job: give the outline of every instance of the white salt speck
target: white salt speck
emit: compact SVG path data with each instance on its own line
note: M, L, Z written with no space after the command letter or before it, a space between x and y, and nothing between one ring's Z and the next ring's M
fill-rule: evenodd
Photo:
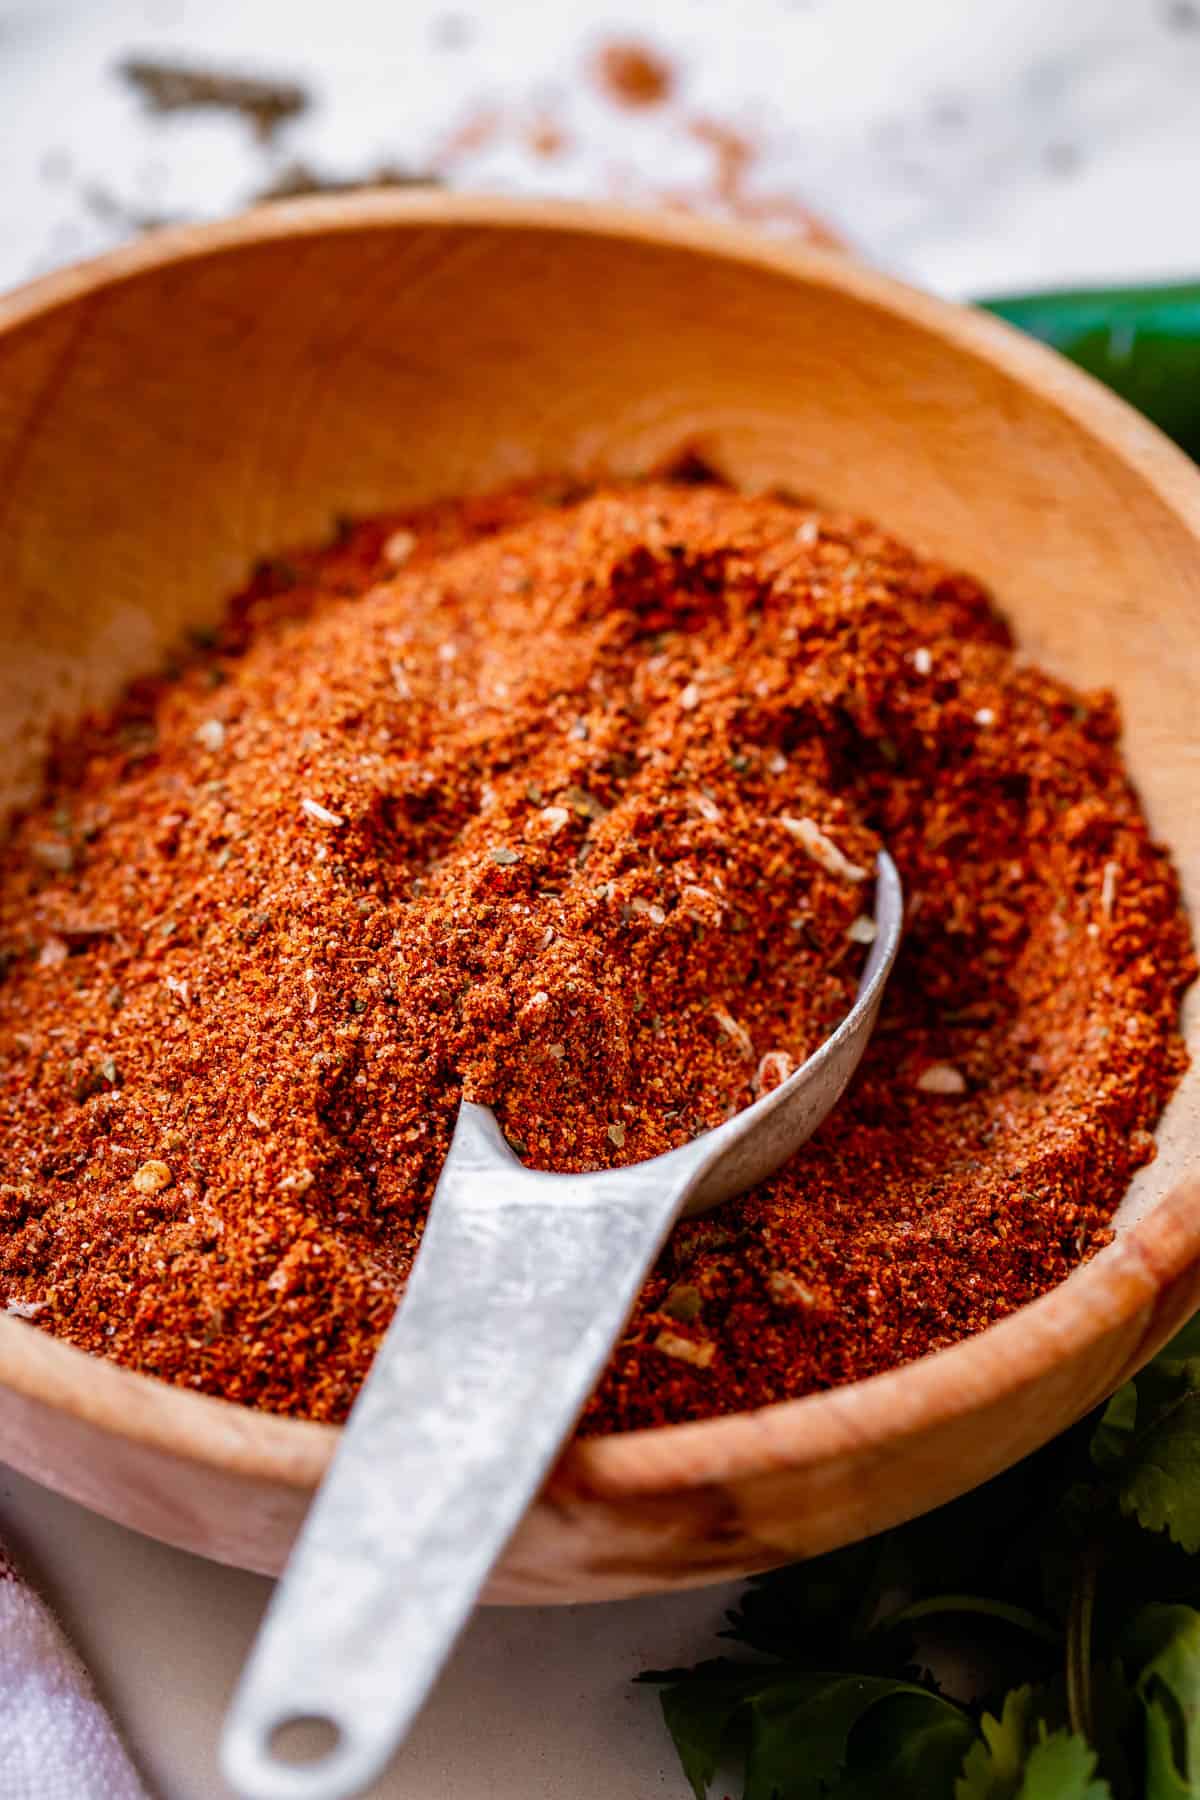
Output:
M746 1028L740 1023L722 1006L714 1004L713 1013L721 1029L736 1043L743 1054L748 1056L753 1054L752 1038Z
M781 1050L774 1050L766 1053L759 1062L753 1085L756 1093L761 1094L771 1091L785 1082L794 1071L796 1065L789 1053Z
M340 827L346 822L343 816L327 808L318 802L308 797L302 797L299 802L301 810L313 821L327 827Z
M820 1297L809 1285L803 1282L789 1270L773 1269L767 1277L767 1286L772 1298L782 1304L803 1307L816 1307Z
M194 734L195 738L205 750L213 754L219 752L224 746L226 738L226 728L223 722L215 717L200 723Z
M967 1084L965 1078L959 1070L947 1063L937 1063L926 1068L918 1078L916 1085L921 1091L932 1094L945 1096L960 1095L966 1092Z
M654 1340L653 1347L671 1358L691 1364L699 1368L708 1368L715 1358L715 1346L711 1341L697 1342L674 1332L661 1331Z
M796 818L785 814L780 816L780 823L800 844L805 853L832 875L856 882L866 879L867 870L851 861L829 837L825 835L810 817Z
M411 555L416 545L415 535L407 529L398 529L387 538L382 547L384 560L394 569L401 567Z
M1100 910L1106 920L1112 919L1119 871L1119 864L1110 860L1105 863L1103 872L1100 899Z
M683 912L711 923L720 924L723 911L721 902L710 890L699 884L690 883L684 885L680 891L680 905Z
M30 855L33 861L42 867L60 873L70 872L74 865L74 853L70 844L60 840L38 840L30 846Z

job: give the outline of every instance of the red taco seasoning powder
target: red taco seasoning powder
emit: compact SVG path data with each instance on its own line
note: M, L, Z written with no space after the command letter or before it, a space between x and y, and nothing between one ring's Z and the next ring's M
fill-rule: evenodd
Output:
M462 1093L491 1104L527 1161L560 1170L638 1161L716 1123L811 1052L850 1005L870 933L871 867L880 843L896 856L908 897L906 942L861 1076L815 1140L768 1184L675 1232L584 1421L602 1430L734 1410L845 1381L955 1341L1048 1288L1097 1245L1184 1064L1176 1011L1193 966L1175 878L1122 772L1112 698L1079 694L1015 659L1004 623L976 582L923 561L870 525L716 487L661 484L594 493L510 493L347 529L330 549L264 564L210 645L61 742L41 804L18 822L0 868L0 1303L68 1341L167 1379L283 1412L336 1420L346 1412L403 1287Z

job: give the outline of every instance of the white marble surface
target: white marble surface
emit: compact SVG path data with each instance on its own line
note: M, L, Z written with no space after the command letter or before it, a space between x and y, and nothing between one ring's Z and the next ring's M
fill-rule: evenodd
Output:
M714 156L686 128L699 115L748 132L760 149L746 182L749 193L792 192L840 223L873 258L947 293L1200 270L1200 0L903 0L652 0L579 0L567 7L534 0L156 0L0 0L0 286L109 244L123 229L107 210L204 217L241 204L282 165L301 157L330 175L353 177L384 158L424 170L458 127L487 109L499 116L489 140L454 161L453 180L470 185L633 197L704 187ZM134 51L286 75L310 86L315 103L264 151L242 121L209 113L150 120L115 68ZM586 74L596 44L627 33L663 47L680 72L670 103L636 114L611 107ZM528 145L528 126L550 113L570 139L561 156L540 159Z
M384 158L421 170L458 127L488 105L500 116L489 142L455 160L452 179L466 185L636 197L706 185L712 156L686 129L701 114L753 133L761 149L747 182L751 195L788 191L818 207L879 262L956 295L1062 282L1200 273L1200 0L971 0L738 0L657 0L657 4L435 1L107 0L73 4L0 1L0 287L106 246L128 229L113 212L209 216L241 203L281 166L301 156L329 175L353 177ZM493 1610L478 1616L418 1730L379 1795L410 1800L683 1800L687 1793L649 1692L629 1685L638 1668L709 1654L730 1589L575 1612ZM138 1539L0 1469L0 1527L59 1608L161 1800L219 1800L214 1750L220 1712L264 1601L268 1584ZM150 120L113 69L132 50L290 76L311 85L317 104L264 151L242 121L211 114ZM597 42L622 32L650 38L679 64L679 91L668 105L639 116L613 109L581 75ZM539 159L527 145L529 123L549 112L570 136L563 155Z
M388 1777L370 1792L380 1800L552 1800L683 1800L690 1794L660 1722L656 1693L632 1682L642 1668L672 1666L714 1653L715 1634L737 1589L723 1586L679 1597L566 1609L494 1608L478 1613L437 1690ZM0 1534L39 1581L98 1683L152 1792L162 1800L226 1800L214 1762L220 1719L267 1596L268 1581L205 1562L134 1535L0 1468Z

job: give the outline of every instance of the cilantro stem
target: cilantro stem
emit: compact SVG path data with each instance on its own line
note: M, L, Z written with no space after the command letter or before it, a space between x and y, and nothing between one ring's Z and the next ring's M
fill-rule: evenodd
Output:
M1062 1634L1026 1608L999 1600L967 1594L952 1594L929 1597L903 1607L880 1620L874 1629L883 1631L896 1625L914 1623L927 1618L951 1614L966 1614L993 1618L1009 1624L1057 1648L1062 1640Z
M1098 1547L1093 1543L1082 1554L1076 1567L1066 1628L1066 1683L1068 1712L1071 1728L1089 1743L1094 1743L1094 1728L1092 1682L1092 1640L1099 1560Z

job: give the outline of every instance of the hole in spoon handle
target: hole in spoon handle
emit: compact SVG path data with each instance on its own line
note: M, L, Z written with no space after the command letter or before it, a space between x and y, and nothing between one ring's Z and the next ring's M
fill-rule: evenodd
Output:
M248 1708L227 1731L221 1748L224 1774L236 1792L255 1795L255 1800L340 1800L362 1791L375 1777L378 1758L369 1744L343 1730L329 1713L298 1711L292 1706L274 1716L257 1714Z

